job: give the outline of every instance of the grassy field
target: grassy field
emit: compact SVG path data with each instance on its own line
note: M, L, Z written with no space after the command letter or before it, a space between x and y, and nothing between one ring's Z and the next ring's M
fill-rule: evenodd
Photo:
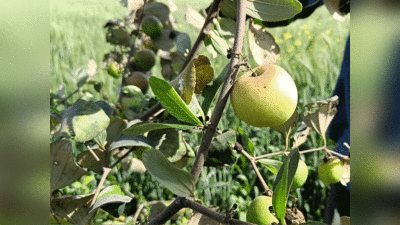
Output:
M281 57L277 63L291 74L298 88L300 111L307 104L314 101L328 98L334 89L340 68L346 40L349 33L349 15L344 23L337 22L329 14L325 7L321 7L309 18L296 21L286 27L272 28L268 30L274 36L281 49ZM117 1L91 0L60 0L51 2L51 93L57 93L60 85L65 85L65 96L74 91L77 86L73 76L76 69L87 66L89 59L95 60L99 69L102 64L103 55L115 47L106 42L103 26L106 21L115 18L123 19L127 9ZM244 219L247 205L251 199L260 194L262 189L254 173L250 167L241 170L233 166L218 169L212 168L205 168L199 179L196 196L207 205L218 205L224 211L231 207L234 202L239 204L239 219ZM320 202L326 200L326 187L318 180L316 170L322 157L322 153L317 152L301 156L310 168L309 178L304 186L293 194L299 198L298 204L309 220L321 220L324 207ZM270 128L255 128L248 126L235 117L232 107L228 105L219 125L221 129L227 128L239 124L242 128L251 138L258 154L283 150L283 138ZM132 193L141 197L140 201L162 199L171 199L172 195L153 181L149 175L131 174L127 177L115 174L114 178L123 185L128 186ZM178 25L177 30L188 33L193 44L197 36L198 30L184 20L187 3L197 10L207 7L211 1L187 1L179 0L174 1L179 8L173 14ZM104 91L109 95L109 102L116 102L118 87L120 80L111 78L104 69L94 77L94 81L104 82ZM204 48L200 53L208 56L217 75L222 70L228 61L226 58L212 59L211 55ZM322 145L322 139L312 134L310 138L301 149L313 148ZM96 101L102 100L102 96L94 91L92 86L86 85L81 89L93 94L89 97ZM269 184L273 183L274 176L262 167L261 171L268 179ZM82 96L76 93L66 104L71 104ZM96 221L100 223L108 218L100 212ZM195 147L200 141L200 137L195 137L189 141ZM153 74L160 74L160 68L155 66L152 70ZM244 54L252 57L248 49L244 49ZM331 148L335 145L329 142ZM58 108L63 110L63 105Z

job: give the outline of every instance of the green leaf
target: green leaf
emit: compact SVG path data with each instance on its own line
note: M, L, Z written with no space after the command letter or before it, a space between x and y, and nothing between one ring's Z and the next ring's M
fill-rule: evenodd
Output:
M100 198L97 199L95 203L89 210L88 215L89 215L97 211L100 207L102 208L106 206L107 205L112 205L112 207L110 207L106 208L108 212L111 212L114 217L118 217L125 211L125 207L127 203L130 203L133 199L130 197L118 194L112 194L108 195L104 195Z
M278 45L275 41L275 38L260 25L255 24L251 22L250 27L248 32L248 36L250 48L253 58L258 65L261 65L267 62L273 64L277 61L280 56L280 49Z
M60 133L61 136L71 136L75 135L75 141L81 142L85 142L91 140L101 134L109 125L110 119L106 114L101 107L100 107L95 103L79 99L71 106L62 112L62 123Z
M228 51L229 47L225 40L226 39L224 39L218 35L215 31L211 30L209 33L209 35L211 38L213 47L214 47L217 52L221 55L225 56L227 53L227 49Z
M55 142L51 143L50 148L50 155L51 159L50 163L51 167L51 171L50 184L51 182L50 192L64 187L72 183L87 173L87 171L78 165L75 161L73 156L72 147L72 143L68 140L60 140Z
M104 197L104 196L111 195L119 195L123 196L125 195L122 191L120 187L117 185L112 185L107 187L102 190L101 191L98 196L96 200L98 200Z
M297 0L249 0L247 3L247 15L254 18L259 20L272 22L281 21L293 18L294 16L302 11L302 4Z
M156 148L163 153L166 158L171 162L175 162L180 160L184 156L187 154L187 149L183 142L182 131L175 129L163 129L159 130L156 130L150 131L146 137L154 142L154 146L158 146Z
M111 143L108 149L109 150L113 150L120 147L132 147L134 146L148 148L152 148L152 147L149 142L150 142L148 139L143 136L138 136L132 137L124 135L122 135L119 139Z
M95 194L89 194L87 195L76 195L72 196L68 195L62 196L58 198L53 198L50 203L50 206L56 215L64 220L66 220L72 224L89 224L89 220L93 217L95 211L89 212L89 205Z
M157 97L166 110L179 120L195 125L201 125L201 121L191 112L185 103L172 86L166 81L152 76L149 80L150 85L154 93Z
M178 168L165 158L165 157L159 150L155 149L150 149L143 152L143 162L146 168L155 179L162 185L172 192L180 197L194 197L195 177L191 174Z
M280 168L273 186L273 192L274 192L272 200L273 202L273 207L277 217L283 225L285 221L286 206L288 197L293 179L296 172L299 160L300 155L298 149L295 150L292 150L289 154L285 159L281 168Z
M278 174L279 169L281 168L283 163L281 161L270 159L260 159L256 161L262 164L260 165L262 165L268 169L274 174Z
M132 125L128 124L128 126L123 132L125 135L133 137L136 136L141 135L147 132L154 130L169 128L174 128L183 130L187 130L195 128L195 126L188 124L180 123L182 124L174 123L148 123L140 122Z
M210 86L206 86L203 91L202 94L202 95L204 98L204 100L202 104L202 109L205 114L207 114L212 102L214 102L213 101L218 90L223 83L227 74L229 68L229 64L227 64L218 77L214 80L212 85Z

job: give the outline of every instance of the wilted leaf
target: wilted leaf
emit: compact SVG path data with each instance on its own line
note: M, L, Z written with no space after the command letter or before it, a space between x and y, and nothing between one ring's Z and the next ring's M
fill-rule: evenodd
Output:
M207 85L209 83L213 80L214 76L214 70L211 65L210 61L206 56L202 55L201 55L194 59L193 60L193 64L194 66L196 79L195 90L194 92L199 95L202 91Z
M107 141L108 145L110 145L122 135L122 131L126 128L127 124L127 122L117 117L110 117L110 121L109 125L106 130L107 134ZM113 149L108 149L111 150Z
M94 194L88 194L90 195L70 196L64 196L57 198L53 198L50 203L51 208L57 216L73 224L78 224L82 225L87 224L94 214L95 213L89 213L89 207L90 203L94 196Z
M50 162L51 172L51 181L50 179L51 185L50 192L59 189L68 185L72 183L87 173L87 171L81 167L77 165L75 161L74 161L71 142L67 140L60 140L55 142L51 143L50 148L51 158Z
M81 166L95 172L99 174L103 174L103 166L109 166L104 164L107 160L106 159L106 153L97 148L93 148L92 151L96 154L97 158L97 160L94 156L90 151L86 151L81 153L77 156L77 163Z
M300 125L296 131L293 136L294 140L293 146L292 147L293 149L298 147L307 141L307 138L311 131L311 128L309 127L302 121L301 125Z
M175 123L177 124L169 123L146 123L142 122L137 124L129 125L128 123L128 126L123 132L125 135L133 137L136 136L143 134L152 130L155 130L169 128L175 128L184 130L188 130L196 127L194 125L186 124L180 123L182 124Z
M306 106L306 113L303 117L303 120L307 126L313 128L318 134L322 136L325 141L325 134L327 129L334 117L337 112L336 104L337 106L339 101L338 96L334 96L329 99L322 101L318 101L315 103L311 103Z
M283 225L285 220L286 206L288 197L293 180L295 174L297 170L300 155L298 150L296 149L291 151L284 161L282 166L279 170L275 181L273 187L273 194L272 199L274 211L277 217Z
M75 134L75 140L81 142L85 142L90 140L94 138L99 135L102 131L106 129L109 124L110 120L103 110L95 103L79 99L71 106L62 112L62 124L60 132L62 136L74 136L71 134Z
M191 112L185 103L172 86L166 81L152 76L149 80L150 85L154 93L158 99L167 111L172 115L179 120L195 125L201 125L201 121ZM181 77L177 83L178 85L178 89L183 91L184 79ZM190 98L191 101L191 95ZM193 88L194 90L194 85Z
M264 63L269 63L273 64L277 61L280 56L280 49L273 36L268 32L263 29L263 27L251 21L250 28L248 33L249 43L250 49L254 59L258 65L262 65Z
M143 156L143 162L147 169L153 177L155 179L162 185L167 188L173 193L181 197L194 197L195 177L191 174L178 168L165 158L165 157L158 149L154 149L144 151Z
M226 76L229 68L229 64L227 64L218 77L214 80L212 85L210 86L206 86L203 91L202 94L202 95L204 98L204 100L202 104L202 109L205 114L207 114L212 103L218 90L223 82L224 82Z
M299 209L295 208L287 208L286 211L286 217L285 215L286 220L290 221L289 225L290 224L302 224L306 222L303 214Z
M194 26L198 29L201 30L205 21L205 18L198 12L191 7L189 6L187 6L186 17L186 21Z
M289 146L289 138L291 133L297 122L299 115L297 109L296 109L292 116L283 124L277 127L274 127L274 129L281 133L284 138L285 136L285 140L286 146Z
M256 161L258 162L262 165L268 169L274 174L278 174L279 169L281 168L283 163L281 161L270 159L260 159Z

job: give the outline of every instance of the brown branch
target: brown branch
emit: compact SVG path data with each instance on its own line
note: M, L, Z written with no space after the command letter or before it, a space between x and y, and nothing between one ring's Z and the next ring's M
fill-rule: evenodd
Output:
M237 142L236 141L234 148L246 157L251 164L252 166L264 189L264 194L265 192L268 196L272 196L272 191L268 186L265 181L258 169L256 165L256 162L255 157L250 156L243 148L243 146Z
M163 224L169 220L169 219L183 208L184 208L183 200L185 200L186 199L182 197L178 197L166 208L154 217L147 225L156 225Z
M205 160L208 154L212 139L225 107L228 99L231 88L233 85L237 75L239 72L239 67L237 66L240 62L240 55L242 51L245 31L245 27L246 11L247 0L238 0L237 21L235 31L235 39L232 52L232 56L227 75L214 111L211 118L210 123L206 130L204 135L197 155L192 168L191 172L197 180L203 168Z
M99 184L95 192L95 194L91 202L90 207L92 207L96 201L96 199L98 196L105 182L107 177L111 171L113 169L109 168L103 167L103 174Z

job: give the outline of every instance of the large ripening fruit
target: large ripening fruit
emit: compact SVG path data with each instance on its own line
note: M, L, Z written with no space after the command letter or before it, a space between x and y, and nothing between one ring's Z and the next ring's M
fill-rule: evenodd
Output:
M141 27L143 32L150 37L155 39L161 36L162 34L163 27L162 23L156 16L148 15L142 21Z
M143 49L145 50L137 51L134 56L134 61L135 65L139 67L141 70L145 71L149 71L155 65L156 59L156 55L152 50L148 49Z
M147 90L149 86L149 82L146 76L141 72L133 72L131 75L126 78L126 84L129 85L133 85L138 87L141 89L142 93L146 93Z
M344 165L343 163L339 158L335 157L330 157L328 158L324 158L324 160L320 165L318 171L319 177L322 182L326 185L339 182L342 178L344 173Z
M276 127L286 122L292 115L296 109L298 97L296 85L290 75L282 68L273 64L264 64L259 66L255 69L254 74L251 70L242 75L234 84L230 95L231 99L231 103L237 116L243 120L247 124L257 127Z
M253 200L248 209L246 216L246 221L252 223L254 223L260 225L270 225L274 223L278 224L279 222L277 218L271 213L272 205L272 197L264 196L258 196Z
M307 179L308 175L308 168L304 161L300 160L299 159L298 167L295 174L291 188L293 190L297 189L298 188L303 186Z

